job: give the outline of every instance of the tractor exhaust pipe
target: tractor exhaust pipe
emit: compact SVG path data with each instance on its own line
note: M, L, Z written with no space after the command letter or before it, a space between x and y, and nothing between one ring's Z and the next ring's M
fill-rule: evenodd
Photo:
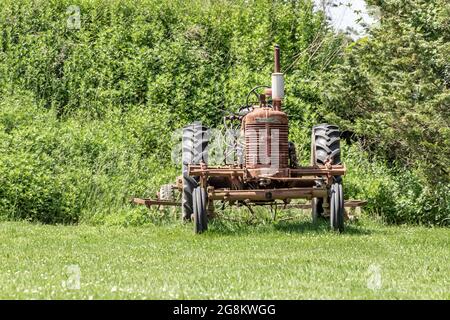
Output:
M280 73L280 49L279 45L275 45L274 50L274 73Z
M275 45L274 50L274 72L272 75L272 85L271 90L274 110L281 111L281 102L284 97L284 77L282 72L281 74L280 63L280 49L278 45Z

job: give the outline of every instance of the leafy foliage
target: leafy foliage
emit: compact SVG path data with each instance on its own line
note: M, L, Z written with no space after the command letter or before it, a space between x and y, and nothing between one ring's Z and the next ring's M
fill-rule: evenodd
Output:
M380 27L372 31L371 36L353 43L344 36L332 33L323 14L313 10L312 1L206 0L151 0L77 1L80 11L80 29L72 28L68 21L73 13L66 10L73 2L66 0L3 0L0 12L0 218L5 219L26 219L52 223L71 223L79 221L139 224L146 220L138 209L129 209L128 197L134 195L145 196L157 191L158 186L175 177L179 170L171 163L172 131L197 119L212 127L220 126L223 114L242 105L248 89L258 84L268 84L272 63L272 45L277 42L282 48L282 64L286 77L286 97L284 109L290 116L290 139L295 141L303 165L309 162L310 130L313 125L325 121L338 123L344 131L343 137L351 144L344 157L350 173L346 181L347 197L369 199L368 211L382 216L389 222L441 223L449 219L448 183L449 133L449 8L445 1L399 0L375 2L382 7L383 17Z
M438 182L432 186L416 171L408 170L398 167L392 168L382 159L375 159L366 152L361 151L361 147L356 145L344 146L346 165L349 171L344 180L345 190L347 194L358 199L364 199L369 202L364 209L388 223L418 223L426 225L449 225L450 219L450 184Z
M0 101L0 217L4 219L23 219L53 223L71 223L80 221L101 222L107 214L119 212L126 208L130 195L148 195L156 192L156 187L167 179L174 178L175 174L174 169L170 167L170 153L158 147L167 137L168 133L164 131L165 114L148 109L132 108L124 115L111 111L105 116L105 120L95 120L85 121L84 115L75 115L66 120L58 119L54 111L40 108L28 97L16 96ZM157 176L153 175L157 167L159 171ZM151 117L153 122L145 121Z
M429 1L419 0L391 0L387 1L369 1L380 7L382 15L380 26L371 30L370 36L354 43L346 49L344 63L335 66L334 70L325 76L321 109L325 119L338 122L351 135L364 143L366 148L390 162L409 168L418 168L427 179L431 186L439 181L443 183L450 183L450 174L448 170L448 163L450 156L450 84L448 75L450 50L450 3L444 0Z
M295 65L294 82L297 93L302 85L298 74L322 67L335 47L334 37L327 37L328 29L321 14L313 12L312 1L207 1L153 0L131 1L83 1L79 2L81 23L80 30L69 28L67 21L71 16L65 11L72 3L68 1L5 1L0 15L2 45L0 65L3 71L2 81L30 90L48 107L54 107L60 116L83 108L96 117L113 108L118 108L124 111L131 105L154 106L171 113L168 126L175 128L196 119L208 124L221 123L222 110L235 110L249 89L256 84L267 84L272 64L272 45L277 41L283 48L283 65ZM313 58L306 54L320 49ZM292 106L297 101L288 102Z

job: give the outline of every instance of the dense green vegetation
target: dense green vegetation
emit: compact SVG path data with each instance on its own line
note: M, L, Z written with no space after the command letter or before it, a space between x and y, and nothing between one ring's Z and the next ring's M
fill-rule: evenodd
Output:
M183 224L125 228L110 226L45 226L20 222L5 222L0 224L0 298L46 299L220 299L450 299L449 266L450 230L446 228L427 228L415 226L385 226L368 221L349 227L346 234L329 233L327 223L314 228L308 219L294 222L236 228L231 232L225 225L216 225L201 237L195 236L189 226ZM79 290L74 279L79 269Z
M159 185L175 178L179 170L171 161L172 131L194 120L200 120L211 126L220 126L222 115L242 104L247 91L256 84L267 84L272 67L272 44L279 43L282 49L282 65L286 75L286 109L291 119L291 139L297 143L300 158L307 163L311 126L324 121L335 122L343 128L346 142L344 158L349 174L345 181L346 197L369 199L367 212L391 222L407 222L444 225L450 222L450 180L447 166L450 155L449 126L449 4L445 1L393 0L380 2L383 15L380 27L371 31L371 36L353 43L346 36L333 34L321 12L314 12L310 1L251 1L237 0L209 1L153 0L77 1L80 11L80 29L72 29L67 21L74 13L66 10L73 2L62 0L3 0L0 12L0 219L24 219L49 223L69 223L81 221L96 223L141 224L148 220L145 209L130 207L127 199L133 195L145 196L155 192Z
M327 120L339 122L344 129L365 143L372 153L381 154L391 162L396 162L402 166L418 168L433 184L438 181L449 182L450 173L448 167L450 156L450 4L447 0L423 1L399 0L395 1L368 1L381 7L382 16L380 26L372 30L370 38L363 39L346 47L344 61L335 67L334 72L327 75L326 88L322 89L324 103L321 110Z
M147 149L158 144L158 139L168 139L171 133L165 131L165 119L151 110L135 106L125 114L112 110L102 119L87 119L81 115L70 117L64 120L58 118L53 109L47 109L32 102L30 98L16 95L15 98L7 98L0 102L0 148L1 152L0 169L0 218L5 219L23 219L53 223L70 223L80 221L101 222L105 215L133 214L127 203L131 195L150 196L151 186L159 186L177 175L170 162L164 166L161 162L161 150L144 155Z

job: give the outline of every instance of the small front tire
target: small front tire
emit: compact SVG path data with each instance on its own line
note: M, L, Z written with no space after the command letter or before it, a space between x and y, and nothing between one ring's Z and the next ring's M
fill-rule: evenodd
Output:
M207 194L204 188L199 186L194 189L193 194L193 202L194 232L197 234L201 233L207 230L207 225L208 221L207 214Z
M330 203L330 224L332 229L336 231L343 232L344 230L344 200L342 184L341 182L336 182L332 184L330 191L331 192Z

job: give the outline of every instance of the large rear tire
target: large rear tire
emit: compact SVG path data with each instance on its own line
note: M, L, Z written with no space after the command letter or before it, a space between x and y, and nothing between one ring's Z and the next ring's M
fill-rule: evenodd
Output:
M193 123L183 128L182 147L182 173L183 181L182 204L182 216L184 220L190 220L193 213L193 191L198 185L198 181L194 178L188 175L188 166L191 164L198 164L201 162L207 163L208 150L207 149L209 140L207 128L198 123Z
M329 163L336 165L341 164L340 152L340 134L338 126L327 124L322 124L313 126L311 138L311 166L322 165ZM332 203L330 198L328 201L330 208L323 208L324 198L315 198L311 201L313 217L313 222L317 221L318 217L322 216L330 210ZM339 177L335 177L335 180L340 182L343 178Z
M338 165L341 164L340 153L340 134L338 126L334 125L324 124L319 124L321 125L314 126L312 132L312 140L311 159L312 165L324 165L329 162L334 165Z

